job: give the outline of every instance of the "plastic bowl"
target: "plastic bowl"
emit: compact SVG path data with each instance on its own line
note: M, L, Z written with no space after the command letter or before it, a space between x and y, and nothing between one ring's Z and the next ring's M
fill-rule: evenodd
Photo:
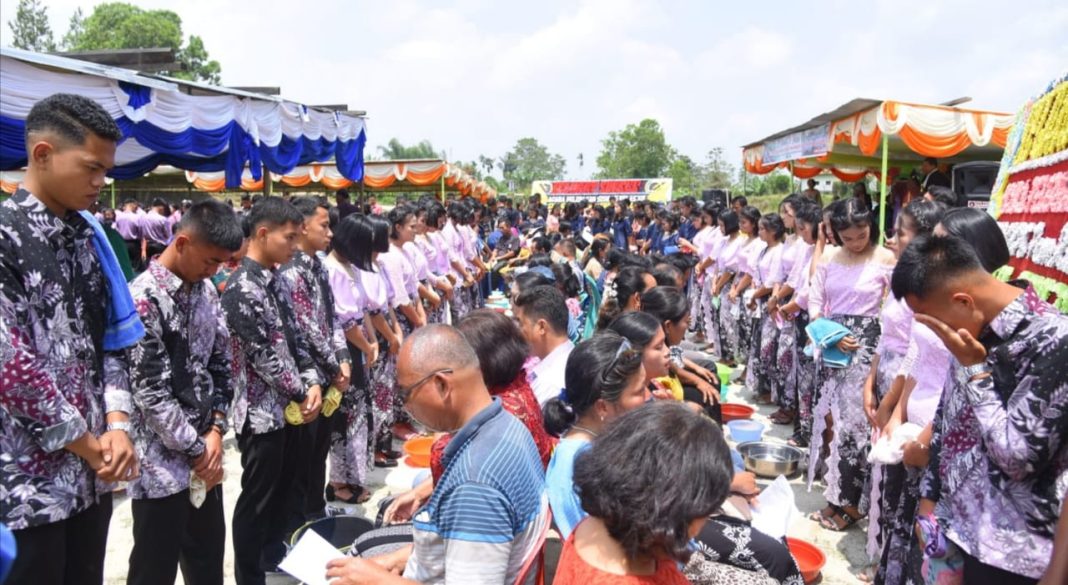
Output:
M825 564L826 560L826 556L821 550L811 543L798 539L786 537L788 547L797 564L799 569L806 584L810 584L814 582L819 578L821 570Z
M409 466L422 468L426 468L430 466L430 454L431 446L434 441L434 437L416 437L405 442L403 449L408 456L406 462Z
M739 443L760 441L766 426L758 421L744 420L734 420L727 423L731 437L734 441Z
M755 409L751 407L739 404L722 404L721 408L722 420L726 423L738 420L749 420L755 411Z

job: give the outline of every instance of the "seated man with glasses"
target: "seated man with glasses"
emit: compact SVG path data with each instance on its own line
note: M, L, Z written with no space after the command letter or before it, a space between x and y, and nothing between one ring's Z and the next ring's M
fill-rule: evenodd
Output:
M538 559L550 521L541 459L527 427L502 408L500 401L491 397L483 379L478 358L464 337L453 327L433 323L416 330L405 341L398 356L397 392L410 415L431 431L456 433L443 454L444 470L429 500L413 517L413 544L383 557L371 559L349 558L330 562L327 574L333 585L353 585L367 583L535 583L537 571L534 561Z

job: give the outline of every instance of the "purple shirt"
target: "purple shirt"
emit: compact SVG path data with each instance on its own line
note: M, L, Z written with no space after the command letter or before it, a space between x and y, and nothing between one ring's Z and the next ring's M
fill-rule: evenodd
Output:
M770 287L775 283L772 279L781 269L781 265L784 249L784 245L781 243L773 247L765 247L761 252L756 262L756 269L753 278L753 287Z
M394 309L411 303L413 294L417 292L418 282L415 277L415 271L408 259L400 248L391 243L389 251L378 256L377 263L380 271L388 283L390 303Z
M465 262L463 239L454 222L450 219L441 231L446 244L446 249L449 261L451 273L458 278L462 275L452 267L453 263Z
M784 284L790 275L794 265L804 244L803 240L799 237L796 236L786 239L782 245L783 249L781 259L776 272L769 277L770 282L777 284Z
M908 397L907 404L907 421L923 426L932 423L953 362L953 357L937 335L927 327L913 321L910 336L909 346L899 369L898 375L906 376L915 380L915 385Z
M414 242L407 242L402 246L402 250L405 256L414 269L416 279L421 282L430 280L429 262L424 251Z
M929 464L921 485L921 496L937 501L935 514L947 529L948 538L983 563L1036 579L1041 577L1052 556L1054 533L1068 485L1068 381L1068 317L1038 298L1030 287L992 320L978 338L987 350L986 364L992 368L992 376L971 380L956 361L949 386L934 421Z
M880 251L878 248L870 259L864 262L850 265L840 264L836 259L841 250L819 265L812 280L809 299L810 311L814 317L836 315L877 316L880 312L883 301L889 286L893 265L879 260Z
M140 215L135 212L128 212L121 210L115 210L115 217L114 228L124 240L137 240L141 239Z
M747 274L755 278L757 270L757 263L761 254L768 245L758 238L751 238L739 249L738 266L738 274Z
M898 300L892 295L888 295L884 304L880 315L881 327L881 334L878 348L878 352L887 352L898 355L905 355L908 349L911 332L913 328L913 313L903 300ZM926 328L921 325L917 326Z
M433 232L428 232L425 239L416 240L426 255L431 272L439 276L444 276L451 272L447 243L441 231L435 231Z
M808 303L810 287L811 265L812 260L815 250L815 244L806 244L802 241L800 245L800 252L785 283L794 290L794 298L800 308L807 311L809 306Z
M326 268L331 289L333 293L338 325L343 332L348 331L359 324L363 318L367 300L359 281L359 272L354 268L332 254L323 262Z
M733 240L729 240L725 243L721 253L717 261L719 272L737 272L739 268L739 255L742 245L748 241L747 237L743 235L738 235Z
M140 217L139 223L142 236L149 241L162 245L168 245L171 239L171 225L169 219L153 210Z

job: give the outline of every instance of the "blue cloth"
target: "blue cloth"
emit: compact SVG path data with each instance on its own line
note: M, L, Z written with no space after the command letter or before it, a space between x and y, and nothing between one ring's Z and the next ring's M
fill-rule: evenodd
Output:
M517 419L502 409L500 399L494 399L492 403L481 411L457 432L446 448L442 458L443 472L429 500L412 521L414 528L450 540L501 544L513 541L541 513L544 488L544 474L540 456L528 429Z
M502 238L502 234L499 230L495 230L490 233L486 240L488 247L492 250L496 249L497 242Z
M10 571L17 553L17 545L13 533L2 523L0 523L0 584L4 583Z
M684 219L681 223L678 231L681 237L691 241L698 231L694 225L692 219Z
M658 223L652 223L648 228L648 236L650 243L650 252L655 252L660 250L660 243L663 236L662 229Z
M147 122L136 122L122 115L114 120L122 132L124 140L132 138L153 153L140 159L116 166L107 174L116 179L131 179L140 177L160 165L167 164L186 170L205 172L226 171L226 188L239 188L243 171L247 166L255 180L260 180L264 164L270 171L280 174L291 172L296 166L316 162L334 161L340 174L353 181L362 180L364 171L363 156L366 140L366 132L350 140L311 139L305 136L291 137L283 135L279 144L272 147L257 142L235 120L217 128L191 128L178 132L170 132ZM25 166L28 160L24 142L25 120L0 115L0 170L14 170ZM143 105L150 100L150 92L138 86L130 85L124 88L131 106Z
M665 255L675 253L679 251L679 243L680 235L677 231L669 235L660 237L655 245L655 252Z
M103 350L108 351L117 351L131 346L144 337L145 330L137 312L123 272L101 224L88 211L80 211L81 216L92 226L94 234L93 243L104 277L107 282L109 295L105 312L107 321L103 341Z
M852 333L848 328L832 320L824 318L819 318L807 325L805 329L808 336L814 343L820 346L823 365L838 369L847 367L850 363L853 356L851 352L844 352L836 346L839 341ZM807 356L813 356L813 348L809 344L804 350Z
M553 452L546 473L545 486L554 523L562 538L566 540L572 531L587 515L574 488L573 479L574 462L578 455L590 447L590 442L582 440L565 438L559 441Z
M628 247L628 239L632 232L630 219L625 217L612 223L613 243L615 247L623 251L627 251Z

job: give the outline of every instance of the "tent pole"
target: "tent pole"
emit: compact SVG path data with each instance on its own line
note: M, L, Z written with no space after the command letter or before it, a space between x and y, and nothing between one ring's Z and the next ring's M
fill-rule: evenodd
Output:
M886 211L888 168L888 136L884 131L882 139L881 166L880 189L880 212L879 225L880 231L879 238L880 244L883 244L885 239L885 231Z
M273 188L273 184L271 179L270 172L266 165L264 163L262 173L264 183L263 190L264 195L268 197L272 195Z
M441 177L440 184L440 195L442 204L444 205L446 200L445 191L445 172L443 172Z

